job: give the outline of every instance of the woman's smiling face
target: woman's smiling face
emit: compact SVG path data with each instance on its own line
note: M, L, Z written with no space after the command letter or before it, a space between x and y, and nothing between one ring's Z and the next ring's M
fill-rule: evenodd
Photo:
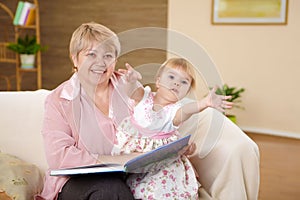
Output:
M112 74L115 69L116 59L116 54L114 50L104 45L98 45L94 44L88 48L81 51L75 58L73 57L74 64L78 68L78 72L80 80L91 86L96 86L109 80Z

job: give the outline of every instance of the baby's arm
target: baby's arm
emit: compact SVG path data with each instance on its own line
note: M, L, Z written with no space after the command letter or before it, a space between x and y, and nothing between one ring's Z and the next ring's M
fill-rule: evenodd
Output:
M143 87L140 86L138 80L141 80L142 78L141 74L132 67L127 63L125 65L127 69L119 69L119 73L120 72L125 75L125 79L127 83L126 86L126 92L129 97L134 100L136 104L142 100L144 94L144 90Z
M230 96L218 95L215 93L217 88L215 86L209 93L206 97L199 101L192 102L184 105L180 108L177 111L173 120L173 124L176 126L180 125L182 123L188 119L194 114L200 112L208 107L211 107L216 109L220 111L220 112L224 112L226 108L227 109L228 109L232 108L233 104L232 102L226 101L232 97Z
M199 108L199 102L197 101L194 102L188 103L182 106L182 107L178 109L173 120L173 124L174 126L178 126L182 123L188 119L194 114L204 109Z

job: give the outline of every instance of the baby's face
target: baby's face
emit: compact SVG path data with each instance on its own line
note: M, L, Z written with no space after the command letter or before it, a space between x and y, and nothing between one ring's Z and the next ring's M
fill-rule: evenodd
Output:
M170 95L170 99L171 98L177 101L180 100L186 96L191 86L192 78L185 72L179 69L166 67L163 72L159 78L158 82L160 89L166 90L161 94L166 95Z

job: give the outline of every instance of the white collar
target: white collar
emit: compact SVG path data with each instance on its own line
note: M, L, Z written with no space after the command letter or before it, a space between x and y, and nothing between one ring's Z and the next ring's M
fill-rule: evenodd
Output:
M68 83L64 85L62 91L60 95L60 97L68 100L73 100L79 95L80 91L80 82L77 73L74 73L70 79L69 79Z

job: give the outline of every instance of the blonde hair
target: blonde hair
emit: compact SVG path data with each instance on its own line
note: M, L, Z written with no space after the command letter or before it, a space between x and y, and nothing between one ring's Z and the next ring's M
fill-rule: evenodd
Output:
M113 48L111 49L115 51L116 58L120 53L120 43L118 38L116 34L108 28L100 24L93 22L88 22L90 23L85 23L79 26L73 33L70 42L69 48L70 56L76 56L76 58L81 51L86 49L91 46L94 42L102 43L106 46L104 47Z
M191 77L191 89L194 90L196 89L196 74L194 68L194 66L189 62L183 58L170 58L162 64L158 71L156 75L156 79L158 79L164 71L164 70L166 67L170 68L177 69L181 70L186 73Z

